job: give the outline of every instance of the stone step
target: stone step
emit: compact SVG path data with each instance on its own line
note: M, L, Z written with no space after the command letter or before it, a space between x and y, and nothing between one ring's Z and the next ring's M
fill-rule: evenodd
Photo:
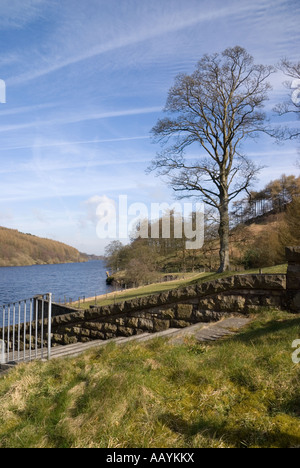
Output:
M6 374L4 373L8 373L14 366L14 364L0 364L0 376Z
M143 342L152 339L161 337L165 337L172 334L177 332L177 329L169 329L165 331L152 334L150 333L145 333L140 335L136 335L129 337L118 337L113 339L107 340L95 340L90 342L84 343L78 343L69 345L53 347L51 350L51 359L54 359L68 357L75 357L90 349L95 348L100 348L105 346L111 343L116 343L117 345L126 344L134 341L137 342ZM11 363L4 365L0 366L0 374L12 368L16 363L11 362ZM37 356L35 352L36 351L32 351L31 360L38 360L42 359L42 355L41 350L38 350ZM28 350L25 354L25 359L22 358L22 362L30 362L30 355ZM44 349L43 357L45 361L47 357L47 350Z
M121 337L104 341L102 340L96 340L92 342L84 343L79 343L72 345L61 346L52 349L51 359L54 359L64 357L72 357L79 355L87 350L92 348L99 347L100 348L109 344L110 343L115 343L118 345L126 344L132 342L144 342L153 339L162 337L166 337L172 335L178 331L177 329L168 329L168 330L156 333L145 333L140 335L136 335L129 337Z
M118 346L132 342L145 342L157 338L169 338L171 343L178 344L184 342L185 338L193 336L199 342L208 342L215 341L224 337L232 335L238 330L246 325L250 322L250 318L232 317L212 324L200 323L181 329L171 328L162 332L152 333L145 333L128 337L120 337L108 340L97 340L85 343L79 343L63 346L53 347L51 351L51 359L57 359L69 357L75 357L90 349L97 348L102 348L110 343L114 343ZM16 363L8 363L10 364L0 365L0 375L10 370ZM32 360L41 359L41 350L39 350L36 359L35 351L32 354ZM29 361L30 356L27 350L25 357L25 361ZM48 351L44 349L44 357L46 358Z
M234 335L237 331L245 326L250 323L251 319L247 317L230 317L225 319L218 322L211 323L199 324L183 329L176 334L171 340L172 343L177 344L182 343L188 337L194 337L199 343L203 342L212 342L220 339L225 337Z

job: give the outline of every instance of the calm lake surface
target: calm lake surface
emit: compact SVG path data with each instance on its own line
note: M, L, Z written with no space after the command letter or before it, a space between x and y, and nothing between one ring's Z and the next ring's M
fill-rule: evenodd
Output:
M63 303L65 296L68 302L71 298L74 301L81 297L92 297L96 294L98 295L105 294L112 291L112 288L106 285L106 270L104 261L92 261L85 263L79 263L52 265L40 265L21 267L14 267L0 268L0 305L11 303L30 298L38 294L52 293L56 302L62 301Z

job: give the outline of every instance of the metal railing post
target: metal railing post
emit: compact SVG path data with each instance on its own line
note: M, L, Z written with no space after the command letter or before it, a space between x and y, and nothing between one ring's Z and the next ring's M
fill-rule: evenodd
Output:
M21 333L21 303L19 300L18 307L18 361L20 361L20 351Z
M45 306L44 296L42 296L41 299L41 358L43 361L44 347L44 304Z
M6 364L6 353L5 334L5 329L6 311L6 307L4 306L2 306L2 340L0 340L0 352L1 350L0 363L2 364Z
M48 295L48 360L52 359L51 358L51 344L52 320L52 295L50 292Z
M8 359L7 357L7 362L10 362L10 307L12 306L8 305L8 310L7 314L8 318L7 335L7 353Z
M26 299L24 302L24 312L23 329L23 357L24 363L26 360L26 340L27 322L27 308Z
M35 357L37 360L38 356L38 311L39 306L38 301L39 300L38 297L35 297Z
M31 362L32 356L32 327L33 309L34 299L30 299L30 306L29 329L29 359Z
M14 303L13 306L13 317L12 340L12 361L16 360L15 359L15 316L16 308Z

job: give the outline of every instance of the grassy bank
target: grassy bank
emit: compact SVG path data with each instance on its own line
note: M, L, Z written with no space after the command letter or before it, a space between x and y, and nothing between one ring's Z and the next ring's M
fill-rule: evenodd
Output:
M228 272L219 274L217 273L188 273L176 280L172 281L150 284L150 285L129 289L125 291L118 291L94 298L90 298L80 302L74 302L68 305L83 308L87 308L91 305L96 305L103 306L111 304L115 302L120 302L136 298L160 293L166 291L190 285L195 283L199 283L207 281L212 281L224 277L239 274L257 274L260 270L254 269L256 270L249 270L242 273L234 272ZM265 274L286 274L287 268L287 264L265 268L261 271Z
M9 374L0 378L0 447L173 447L300 447L300 406L299 389L300 365L292 364L292 341L300 337L300 317L282 312L269 312L261 311L247 328L232 338L205 346L188 341L183 345L173 345L161 339L142 344L132 344L121 347L110 345L103 349L90 351L77 358L40 363L21 365Z

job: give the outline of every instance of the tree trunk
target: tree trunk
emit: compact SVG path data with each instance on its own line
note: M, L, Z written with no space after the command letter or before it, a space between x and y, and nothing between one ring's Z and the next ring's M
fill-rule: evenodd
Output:
M229 207L228 196L223 196L225 197L221 200L221 204L219 209L220 219L219 233L220 241L220 266L218 272L221 273L230 270L229 246Z

